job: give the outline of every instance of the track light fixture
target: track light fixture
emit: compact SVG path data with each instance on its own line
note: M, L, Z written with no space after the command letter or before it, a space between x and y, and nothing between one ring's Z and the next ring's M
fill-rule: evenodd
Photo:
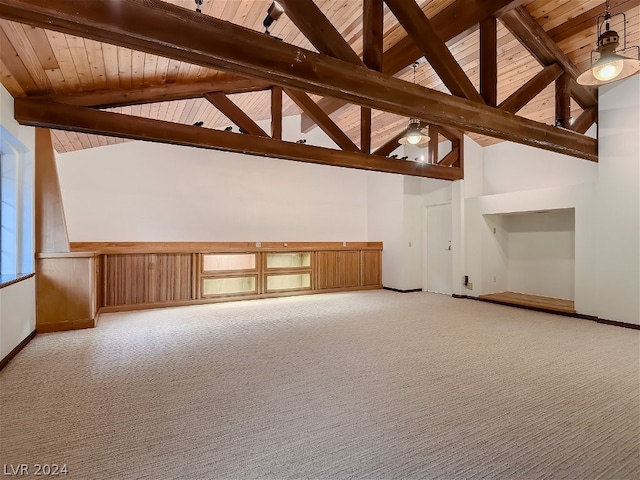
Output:
M280 18L284 11L283 7L276 1L273 1L267 11L267 15L263 21L263 25L265 28L265 34L270 35L269 27L276 21Z
M196 6L196 12L201 13L201 8L200 8L203 4L204 0L195 0Z
M229 132L230 132L234 129L233 128L232 126L229 126L225 127L224 131Z
M295 143L302 144L306 144L307 140L305 139L300 139Z
M198 121L193 124L193 125L198 127L202 127L204 124L204 122L202 121Z
M597 86L609 83L626 78L640 71L640 46L627 47L626 15L622 13L610 15L610 1L606 0L604 16L599 16L597 20L597 30L598 36L596 50L591 52L591 58L592 64L589 70L583 73L577 78L577 82L582 85ZM610 28L611 19L618 16L622 16L623 32L623 48L618 50L620 39L618 33ZM636 58L629 58L619 54L632 49L636 49ZM599 53L599 58L594 63L593 58L594 53ZM605 31L601 31L603 24Z

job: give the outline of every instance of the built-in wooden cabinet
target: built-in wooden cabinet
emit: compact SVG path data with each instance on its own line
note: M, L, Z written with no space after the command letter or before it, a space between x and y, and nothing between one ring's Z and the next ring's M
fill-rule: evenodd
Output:
M360 286L360 251L321 251L317 253L317 289L331 289L355 287Z
M184 252L144 252L145 245L131 244L123 245L121 254L117 244L108 244L104 247L107 251L98 255L100 270L98 278L99 304L105 311L115 311L130 308L142 308L279 296L319 292L381 288L381 243L355 243L347 245L326 243L318 244L270 244L203 244L200 250L197 244L175 244L176 251L184 245ZM174 244L161 244L164 251ZM135 247L134 253L125 252ZM152 249L153 243L145 248Z
M361 253L361 272L362 276L361 285L366 287L369 286L378 286L382 285L382 259L380 251L370 250L363 250Z
M190 254L152 254L109 254L103 256L103 306L165 303L188 300L192 298L191 292L192 282L191 273L192 259Z
M36 330L40 333L81 328L93 327L98 306L97 285L97 279L100 272L96 262L96 255L92 253L43 253L36 256L36 294L37 298L36 321Z

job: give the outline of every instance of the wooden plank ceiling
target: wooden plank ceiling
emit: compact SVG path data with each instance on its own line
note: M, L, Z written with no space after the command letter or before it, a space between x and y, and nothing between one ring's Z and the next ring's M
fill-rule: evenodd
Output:
M110 111L189 125L200 122L207 128L223 128L234 124L212 102L216 98L192 97L194 92L223 91L253 121L271 120L271 94L266 81L248 79L245 83L236 82L233 74L93 40L2 19L0 23L0 81L14 97L75 94L85 92L115 91L116 96L104 102ZM543 90L516 113L522 117L553 126L556 119L555 79L566 69L552 65L546 69L532 54L545 55L513 36L522 34L519 15L526 15L554 42L563 61L580 71L588 68L596 37L596 17L603 12L603 0L523 0L509 3L510 11L501 13L497 23L497 102L498 106L538 74L538 83L531 91ZM363 0L314 0L314 4L331 23L355 53L363 57ZM272 0L203 0L202 14L263 32L262 22ZM480 84L480 34L478 28L470 28L447 39L448 50L477 92L482 92ZM399 72L385 72L392 52L411 39L394 14L404 10L403 1L388 1L384 6L383 33L384 65L382 71L413 83L413 69L405 62ZM454 72L446 76L442 70L452 64L443 56L441 66L432 60L447 52L431 52L432 63L420 58L416 71L416 84L449 94L451 88L469 92L467 85L455 82L462 77ZM348 104L336 110L330 109L330 118L348 138L339 137L349 150L361 145L361 107ZM397 114L373 110L371 124L371 150L381 147L406 127L407 118ZM69 131L55 130L54 147L59 152L67 152L125 141L118 138ZM293 22L294 10L284 14L270 28L271 34L289 44L313 51L323 40L310 41ZM638 0L611 0L613 12L626 12L629 44L640 44L640 6ZM438 15L445 15L456 0L423 0L417 3L435 27ZM298 114L306 99L298 98L294 101L285 93L282 97L282 115ZM130 95L144 91L150 103L127 105L125 93ZM571 98L571 116L575 119L593 104L580 104ZM472 137L483 146L502 140L472 132ZM197 4L192 0L166 0L172 4L194 11ZM311 94L309 97L327 110L335 100ZM323 50L343 47L328 44L334 39L329 35L322 46ZM456 24L457 18L440 18L439 24ZM409 29L410 14L402 23ZM581 93L574 91L573 98L579 98ZM588 97L589 92L584 91L581 99ZM314 123L305 119L304 127ZM544 65L554 63L542 58ZM556 55L552 60L561 64ZM438 76L432 65L440 70Z

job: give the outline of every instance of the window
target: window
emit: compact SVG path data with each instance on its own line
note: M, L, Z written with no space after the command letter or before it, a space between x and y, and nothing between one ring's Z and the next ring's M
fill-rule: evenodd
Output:
M0 197L1 201L0 216L0 224L1 228L0 237L0 272L4 279L34 272L33 220L34 203L33 199L34 179L33 154L4 128L0 125Z

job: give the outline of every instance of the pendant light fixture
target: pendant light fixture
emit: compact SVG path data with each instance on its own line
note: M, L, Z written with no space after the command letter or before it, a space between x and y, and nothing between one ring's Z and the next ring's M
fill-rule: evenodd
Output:
M430 139L426 132L422 129L420 120L413 118L409 120L409 125L403 136L399 140L399 144L406 145L412 145L421 147L427 144ZM413 70L413 83L416 84L416 70L418 63L416 62L412 64Z
M598 37L596 50L591 52L592 67L577 78L577 82L582 85L597 86L609 83L626 78L640 71L640 46L627 47L626 40L627 33L626 28L626 15L622 13L614 15L610 15L610 0L606 0L605 9L605 15L598 17L597 31ZM623 48L619 50L620 40L618 33L610 28L611 17L623 16ZM629 58L619 54L632 49L636 49L636 58ZM592 57L595 52L599 53L599 59L594 62ZM602 29L603 23L605 28L604 33Z

